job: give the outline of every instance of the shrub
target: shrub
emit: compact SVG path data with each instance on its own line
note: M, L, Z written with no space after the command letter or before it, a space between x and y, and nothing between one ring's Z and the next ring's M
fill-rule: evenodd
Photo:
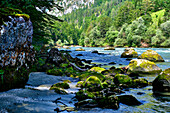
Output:
M169 38L170 36L170 19L169 21L165 21L167 22L161 24L160 26L162 31L163 31L163 35Z

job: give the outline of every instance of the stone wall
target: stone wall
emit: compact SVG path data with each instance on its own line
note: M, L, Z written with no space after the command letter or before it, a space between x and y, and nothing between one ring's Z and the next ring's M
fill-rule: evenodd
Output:
M31 46L32 41L33 29L32 23L29 18L27 20L22 17L16 17L8 16L3 25L0 26L0 91L6 90L17 87L23 87L26 82L28 78L29 70L31 67L35 59L35 54L32 44Z

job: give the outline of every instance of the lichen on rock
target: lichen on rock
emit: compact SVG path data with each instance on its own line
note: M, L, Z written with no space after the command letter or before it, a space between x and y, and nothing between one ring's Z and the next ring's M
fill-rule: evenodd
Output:
M148 50L144 52L137 58L144 59L155 62L164 62L164 60L156 51L152 50Z
M147 73L160 73L162 70L153 62L143 59L133 59L135 60L131 60L128 66L127 65L128 73L140 73L138 74Z
M122 54L121 53L121 58L137 58L138 57L138 53L132 48L126 48Z

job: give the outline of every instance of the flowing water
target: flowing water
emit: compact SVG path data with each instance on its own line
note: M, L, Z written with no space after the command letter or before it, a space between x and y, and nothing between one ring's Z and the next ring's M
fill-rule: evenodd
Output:
M66 104L69 107L74 107L74 103L76 102L73 97L76 96L73 94L79 90L75 86L78 79L74 79L69 77L64 77L48 75L42 72L30 73L30 77L25 88L15 89L10 90L5 92L0 92L0 113L37 113L54 113L58 112L53 110L57 108L65 109L64 105ZM129 94L135 96L139 101L144 104L137 106L128 106L120 103L120 107L118 110L108 109L95 108L91 109L85 109L80 111L76 111L78 113L133 113L144 112L148 113L148 112L152 113L163 112L170 112L170 97L162 96L154 96L152 90L152 86L148 86L143 88L132 88L126 91L125 90L125 94ZM126 58L120 58L121 53L123 52L125 48L116 48L116 50L111 50L105 51L104 48L94 47L82 47L87 51L74 51L77 47L71 47L71 56L76 57L83 59L92 60L92 63L96 64L100 64L102 67L107 69L113 66L120 67L125 66L129 64L129 60L126 60ZM170 48L135 48L139 55L145 51L149 49L155 50L157 52L164 58L165 62L161 63L156 63L160 68L165 69L170 68ZM67 90L68 95L64 95L56 94L53 90L49 90L50 86L55 83L62 81L63 80L69 80L73 82L68 84L72 87ZM145 75L144 77L149 81L153 81L157 75ZM93 50L97 50L101 54L91 53ZM107 65L111 62L115 62L115 65ZM60 99L58 103L54 102L56 99ZM78 54L82 54L84 56L75 56ZM67 113L66 109L63 113Z

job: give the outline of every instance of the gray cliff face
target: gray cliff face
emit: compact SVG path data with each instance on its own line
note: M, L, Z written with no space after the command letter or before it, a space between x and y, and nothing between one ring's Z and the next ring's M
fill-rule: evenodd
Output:
M32 44L31 46L32 41L33 29L32 23L30 20L26 21L25 21L23 17L13 17L9 16L7 21L2 25L0 27L0 67L2 74L1 72L0 89L12 88L11 87L11 86L4 88L3 87L6 83L11 84L15 87L15 83L13 83L14 81L18 83L19 85L18 77L19 79L21 74L22 76L21 80L20 78L19 80L22 81L26 80L26 79L28 75L23 75L21 72L23 71L19 71L21 68L26 70L28 71L35 59L35 54L33 48ZM14 76L18 75L17 76L17 77ZM9 72L10 70L10 74ZM10 81L9 79L10 77Z

